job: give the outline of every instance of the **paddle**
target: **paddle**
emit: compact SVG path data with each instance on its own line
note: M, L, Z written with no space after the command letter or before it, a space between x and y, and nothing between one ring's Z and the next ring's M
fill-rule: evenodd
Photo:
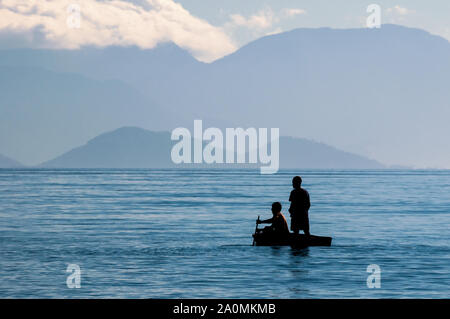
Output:
M260 215L258 215L258 218L256 222L255 233L256 235L258 228L258 222L260 219ZM255 244L255 238L253 235L253 241L252 246L256 245Z

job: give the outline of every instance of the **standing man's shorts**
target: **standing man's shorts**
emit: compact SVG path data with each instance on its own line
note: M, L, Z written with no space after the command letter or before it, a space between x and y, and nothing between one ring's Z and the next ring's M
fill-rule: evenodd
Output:
M308 211L304 212L295 212L297 213L291 215L291 231L295 232L301 230L309 230L309 220Z

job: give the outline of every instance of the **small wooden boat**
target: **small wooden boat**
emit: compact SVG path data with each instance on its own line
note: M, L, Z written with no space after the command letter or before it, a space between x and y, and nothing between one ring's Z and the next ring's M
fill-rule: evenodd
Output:
M311 246L331 246L332 238L328 237L317 236L313 235L307 236L303 234L298 234L290 233L285 236L281 237L269 231L270 232L258 228L259 216L256 225L255 232L253 235L253 245L260 246L290 246L294 248L303 248Z
M254 241L254 245L259 246L291 246L295 248L301 248L311 246L331 246L332 238L330 237L315 236L313 235L307 236L303 234L297 234L291 233L287 236L282 238L273 236L273 234L264 232L259 230L253 234Z

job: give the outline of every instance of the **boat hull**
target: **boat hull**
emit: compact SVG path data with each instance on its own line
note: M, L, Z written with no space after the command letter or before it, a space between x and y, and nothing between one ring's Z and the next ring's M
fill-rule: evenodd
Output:
M315 236L313 235L307 236L303 234L295 234L291 233L284 238L278 238L269 233L258 232L254 234L253 233L254 243L257 246L291 246L297 248L312 246L331 246L332 239L331 237Z

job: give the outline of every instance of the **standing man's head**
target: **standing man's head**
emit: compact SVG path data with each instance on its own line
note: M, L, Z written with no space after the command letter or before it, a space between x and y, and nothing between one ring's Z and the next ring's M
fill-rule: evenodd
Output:
M272 211L273 215L275 215L279 213L280 211L281 213L282 206L280 202L274 202L272 205Z
M292 182L293 188L297 189L301 187L302 182L302 178L299 176L295 176L292 180Z

